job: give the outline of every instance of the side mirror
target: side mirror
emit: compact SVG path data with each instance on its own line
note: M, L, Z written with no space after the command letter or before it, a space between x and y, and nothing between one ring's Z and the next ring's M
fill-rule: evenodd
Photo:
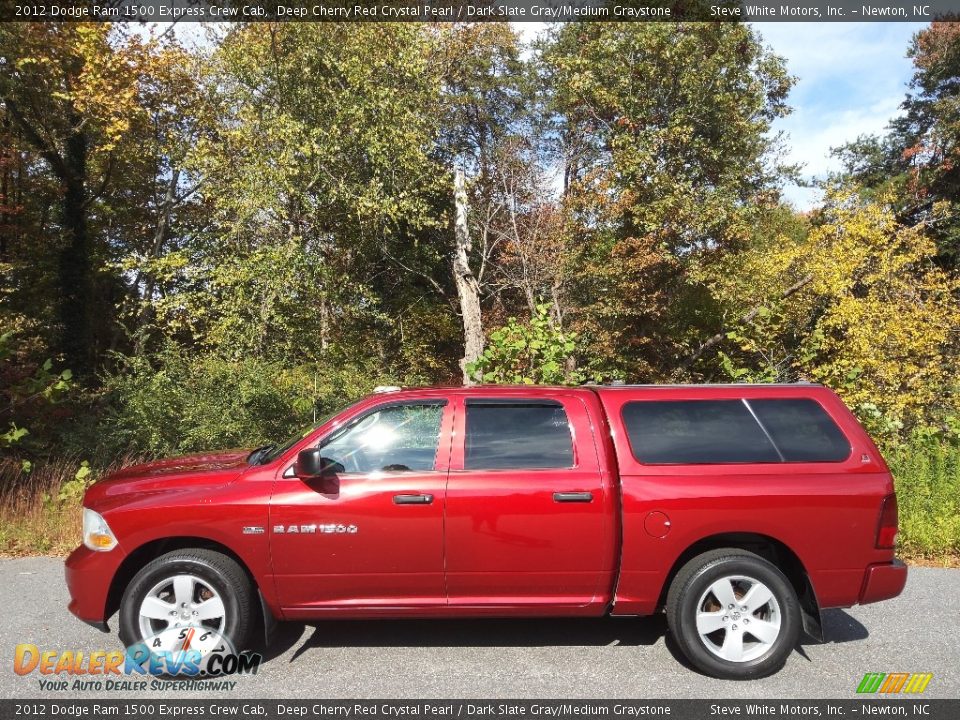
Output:
M294 467L294 475L299 478L305 479L335 477L338 472L343 472L344 468L341 464L323 456L321 449L313 448L299 452Z

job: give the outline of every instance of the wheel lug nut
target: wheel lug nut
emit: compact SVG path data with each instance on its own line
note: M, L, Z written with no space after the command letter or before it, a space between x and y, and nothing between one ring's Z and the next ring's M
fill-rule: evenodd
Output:
M177 611L175 610L173 612L172 610L170 614L171 616L175 616L177 615Z
M749 619L746 619L746 617L743 621L744 624L748 624L749 623Z
M725 622L729 620L728 616L723 616L722 620Z
M193 616L197 616L199 614L198 611L193 611L192 614Z
M737 630L737 625L735 624L731 626L734 631Z
M729 604L728 607L728 609L733 609L734 607L734 605L733 604Z

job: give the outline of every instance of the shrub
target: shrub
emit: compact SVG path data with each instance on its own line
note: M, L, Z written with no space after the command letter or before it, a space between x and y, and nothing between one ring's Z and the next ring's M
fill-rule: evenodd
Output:
M577 334L563 331L550 320L548 305L537 305L535 315L528 321L522 322L511 316L506 325L493 331L490 335L486 349L477 361L467 366L468 373L486 383L529 384L579 384L586 378L581 371L567 367L567 362L576 349Z
M343 369L309 365L291 367L255 358L229 359L213 354L188 353L170 343L151 359L122 357L119 370L105 379L107 394L104 420L98 426L101 459L129 452L163 455L221 448L250 447L283 440L312 423L314 418L332 411L366 393L383 379L371 368Z
M960 449L957 445L933 439L918 439L885 452L895 478L900 516L900 544L903 554L908 557L934 559L942 559L960 555Z
M84 490L102 474L135 461L135 458L121 458L111 466L97 472L77 458L61 457L56 459L39 461L26 471L21 463L12 458L0 458L0 555L47 554L66 554L80 543L82 519L81 504Z

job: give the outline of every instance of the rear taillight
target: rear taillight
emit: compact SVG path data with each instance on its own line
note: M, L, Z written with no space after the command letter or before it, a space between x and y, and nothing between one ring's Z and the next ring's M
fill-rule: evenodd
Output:
M882 502L877 533L876 547L879 549L889 549L894 548L895 544L896 536L898 532L898 507L896 493L886 496Z

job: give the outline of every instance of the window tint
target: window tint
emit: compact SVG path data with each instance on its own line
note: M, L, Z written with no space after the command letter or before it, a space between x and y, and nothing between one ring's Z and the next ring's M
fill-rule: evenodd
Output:
M751 399L749 404L787 462L833 462L845 460L852 450L847 439L819 403L810 399Z
M465 469L511 469L568 468L574 465L571 433L565 411L560 403L512 403L481 401L467 401L466 414Z
M623 407L622 415L632 450L638 461L653 464L737 463L780 462L780 458L775 448L741 400L697 400L693 401L646 401L629 403Z
M433 471L438 447L443 404L414 404L390 406L374 410L335 435L320 446L323 456L339 466L339 472L356 473L368 473L378 471Z

